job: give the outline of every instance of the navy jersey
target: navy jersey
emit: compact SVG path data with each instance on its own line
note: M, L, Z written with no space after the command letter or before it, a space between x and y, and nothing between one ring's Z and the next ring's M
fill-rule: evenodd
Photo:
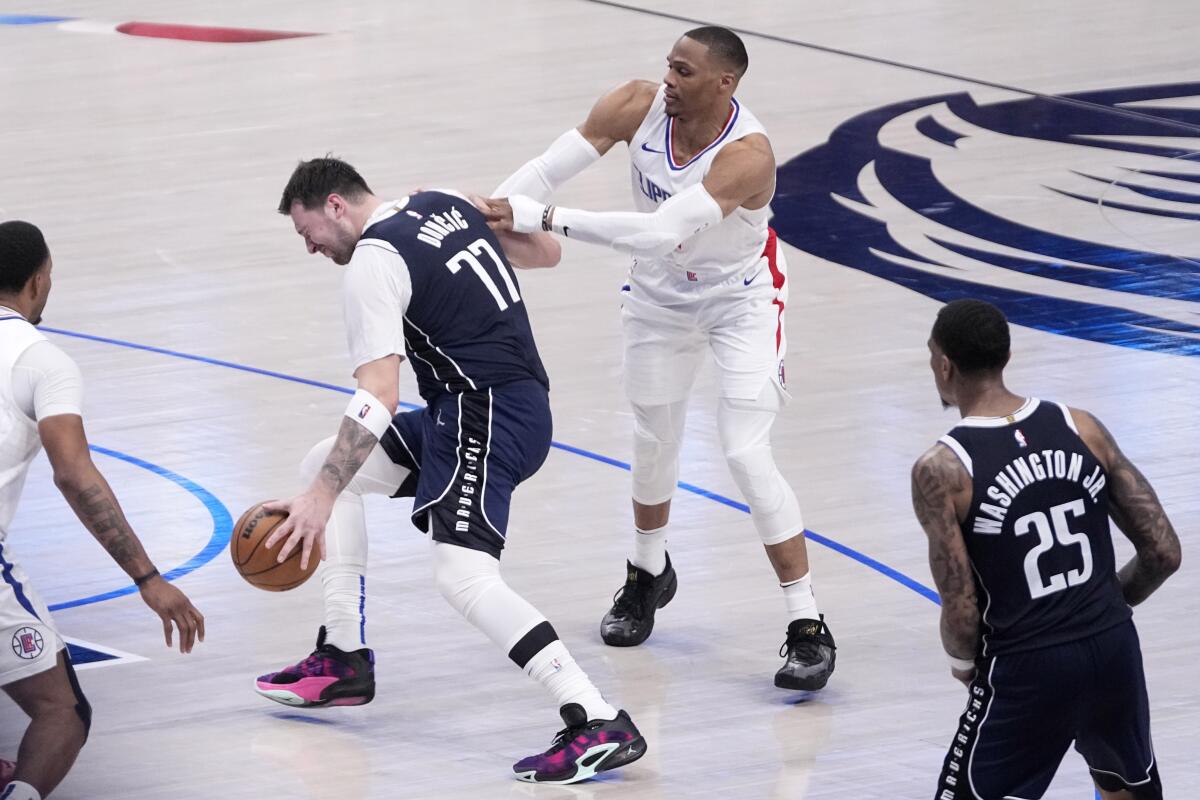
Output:
M1078 434L1066 406L1031 398L1012 416L1000 418L966 418L940 441L957 454L972 477L973 492L970 510L961 528L975 576L978 600L984 624L983 656L1028 650L1091 636L1129 619L1132 612L1123 597L1116 572L1110 529L1105 471Z
M538 353L515 273L481 213L467 200L444 192L428 191L411 195L401 211L368 226L360 240L379 239L393 246L406 263L413 291L402 323L406 353L416 374L420 395L429 403L442 394L478 391L516 381L533 379L548 388L548 379Z

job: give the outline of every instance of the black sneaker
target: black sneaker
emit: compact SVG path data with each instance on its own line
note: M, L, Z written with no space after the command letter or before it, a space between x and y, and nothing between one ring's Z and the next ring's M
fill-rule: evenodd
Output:
M256 680L255 689L261 696L286 705L300 707L361 705L371 702L375 693L373 652L366 648L347 652L325 642L326 630L322 625L318 635L316 650L305 659L280 671L261 676Z
M836 654L836 646L830 630L824 621L824 616L820 615L820 620L806 619L794 620L789 624L785 641L780 650L780 656L785 657L785 663L775 675L775 686L783 689L815 691L824 687L834 670Z
M517 779L534 783L569 784L589 779L598 773L626 765L640 758L646 752L646 742L626 712L622 710L614 720L588 720L585 709L580 704L570 703L561 707L560 712L566 727L558 732L549 750L523 759L513 766Z
M677 591L677 578L668 554L663 573L656 577L627 561L627 581L614 597L614 604L604 617L601 626L601 637L606 644L619 647L639 645L648 638L653 628L655 611L669 603Z

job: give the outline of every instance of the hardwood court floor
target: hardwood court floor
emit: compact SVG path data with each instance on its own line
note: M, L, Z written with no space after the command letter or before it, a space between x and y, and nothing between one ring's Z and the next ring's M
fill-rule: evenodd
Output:
M1190 3L1018 2L987 6L900 0L818 4L660 0L645 13L581 0L443 3L128 0L117 3L2 4L0 13L79 17L89 23L0 25L0 218L27 218L45 229L56 259L55 288L44 324L86 373L88 429L102 465L159 565L200 565L178 581L208 616L209 640L188 658L164 651L151 615L133 596L69 606L125 584L53 490L44 460L36 465L10 539L68 636L145 658L83 673L97 717L90 744L55 798L297 798L928 798L965 697L941 655L923 540L909 507L908 466L955 418L938 410L924 344L940 301L961 290L996 297L1015 320L1012 388L1094 410L1153 481L1185 542L1185 568L1136 613L1150 685L1156 749L1169 798L1200 795L1197 748L1200 585L1190 561L1200 517L1196 495L1197 403L1195 179L1200 87L1161 87L1198 80ZM671 13L775 36L746 36L752 64L738 97L766 123L782 170L777 217L791 271L788 373L794 399L774 429L777 460L800 496L808 528L842 546L809 545L818 595L839 642L837 672L825 692L799 699L770 685L786 623L778 592L747 515L700 492L679 492L669 542L682 585L647 647L616 651L598 642L598 622L620 582L630 526L627 472L579 451L627 463L631 420L620 389L619 289L626 264L614 253L567 241L561 268L521 278L552 386L558 450L515 498L505 576L549 617L604 692L632 712L651 744L643 761L604 780L566 790L511 782L509 763L547 745L558 723L548 699L443 603L431 584L424 540L408 524L403 502L372 502L368 626L379 660L377 701L363 708L304 714L266 703L251 692L252 677L307 654L320 616L317 584L274 596L244 585L219 550L229 520L254 501L296 490L295 465L313 442L334 432L350 384L338 298L340 270L305 254L289 223L272 210L295 161L331 151L353 162L383 196L439 185L486 192L583 115L598 94L628 77L660 78L671 42L691 25ZM682 479L706 493L738 499L716 443L712 375L702 373L692 405ZM105 19L321 32L321 36L251 44L213 44L97 33ZM597 209L630 208L627 159L616 152L563 189L561 202ZM1091 798L1084 763L1071 751L1047 798ZM0 756L13 754L24 718L0 699ZM1038 105L1016 89L1052 95L1105 92L1078 102ZM844 554L845 547L890 567L905 583ZM401 396L417 399L407 372Z

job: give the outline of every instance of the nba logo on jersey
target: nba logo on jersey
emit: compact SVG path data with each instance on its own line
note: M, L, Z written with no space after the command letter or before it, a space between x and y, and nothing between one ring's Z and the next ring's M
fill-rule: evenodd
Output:
M1020 447L1025 448L1028 446L1027 441L1024 435L1020 429L1016 429L1014 432L1014 436L1016 440Z
M28 627L23 627L16 632L12 641L12 647L15 654L22 659L30 660L38 657L44 649L44 641L42 635L37 631Z

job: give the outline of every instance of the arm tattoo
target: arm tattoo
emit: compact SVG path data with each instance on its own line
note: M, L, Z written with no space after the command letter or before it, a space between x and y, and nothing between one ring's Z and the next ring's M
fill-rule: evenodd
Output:
M972 658L977 654L980 640L980 615L977 603L975 585L954 502L955 493L971 490L966 474L953 454L942 446L936 446L918 460L912 471L912 494L914 510L929 539L929 556L930 568L942 602L941 633L944 647L949 654L961 658Z
M347 417L343 417L335 443L320 472L319 479L336 495L341 493L349 483L378 443L379 439L368 429Z
M132 530L109 487L101 483L95 483L88 487L68 494L66 498L81 521L115 561L130 574L144 574L151 565L140 542Z
M1180 542L1153 488L1145 477L1122 452L1107 429L1093 416L1094 421L1109 455L1108 474L1110 516L1135 546L1137 553L1118 573L1125 599L1131 606L1140 603L1152 593L1178 568L1181 558Z

